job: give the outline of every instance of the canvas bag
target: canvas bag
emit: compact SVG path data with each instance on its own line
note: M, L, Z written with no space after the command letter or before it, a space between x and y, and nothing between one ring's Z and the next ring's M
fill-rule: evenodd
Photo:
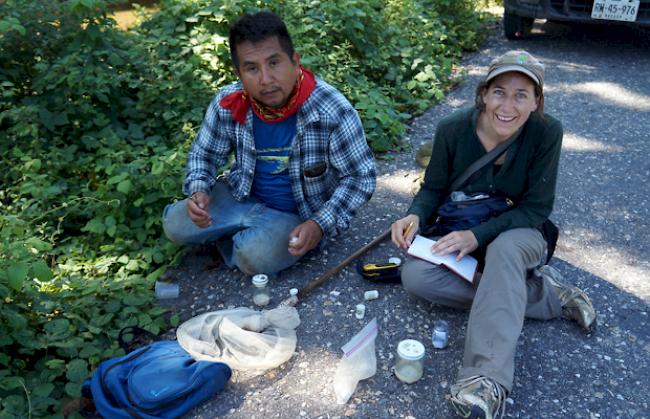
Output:
M280 306L270 310L258 311L244 307L208 312L188 320L177 328L177 338L179 343L194 359L223 362L238 372L238 376L246 377L259 375L284 363L293 356L297 342L296 329L300 323L300 318L294 306Z
M196 361L175 341L159 341L136 350L122 357L110 359L101 363L91 378L84 385L90 387L96 410L105 418L125 419L140 418L144 419L177 418L222 390L231 376L231 370L225 363L204 361Z

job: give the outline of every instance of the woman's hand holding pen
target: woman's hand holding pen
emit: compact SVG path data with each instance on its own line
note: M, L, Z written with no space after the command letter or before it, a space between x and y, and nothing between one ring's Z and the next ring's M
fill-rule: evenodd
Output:
M411 245L412 240L419 228L419 216L411 214L394 222L391 226L391 240L399 247L406 250Z

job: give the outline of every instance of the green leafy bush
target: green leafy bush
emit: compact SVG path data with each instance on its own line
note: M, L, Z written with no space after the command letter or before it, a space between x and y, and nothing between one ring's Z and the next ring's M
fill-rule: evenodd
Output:
M113 2L101 0L74 0L47 2L8 0L0 3L0 164L0 296L0 417L46 417L60 411L62 401L78 395L80 385L101 360L120 354L114 339L121 328L135 324L157 333L165 328L164 311L153 301L152 284L180 250L162 237L160 217L165 205L179 197L186 154L214 90L233 80L226 37L229 23L244 12L269 8L285 18L305 65L342 90L361 114L371 147L378 153L400 147L407 120L439 98L454 81L452 66L464 50L476 47L481 21L470 0L221 0L161 0L159 12L145 19L142 25L128 32L117 30L106 12Z

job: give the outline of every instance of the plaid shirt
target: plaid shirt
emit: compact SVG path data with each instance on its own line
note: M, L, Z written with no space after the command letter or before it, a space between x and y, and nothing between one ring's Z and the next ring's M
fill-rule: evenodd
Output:
M301 219L313 219L323 230L325 237L334 237L340 230L348 228L351 219L358 208L370 199L376 184L374 159L366 141L362 125L356 111L340 92L320 79L307 101L302 104L297 114L296 138L293 142L289 158L289 172L293 194ZM223 97L242 88L239 82L221 89L211 101L198 134L189 152L183 191L188 196L196 192L209 192L216 182L217 169L226 163L230 155L234 150L234 160L228 176L231 192L236 200L241 201L249 197L255 171L256 153L253 132L253 112L249 109L244 126L232 119L230 111L218 105ZM315 177L305 177L304 169L322 162L326 164L325 172Z

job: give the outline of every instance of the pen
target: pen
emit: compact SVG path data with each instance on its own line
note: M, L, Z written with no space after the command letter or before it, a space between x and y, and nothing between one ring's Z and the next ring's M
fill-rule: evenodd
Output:
M406 240L411 231L414 226L414 222L413 221L409 223L403 237L404 237L405 241Z

